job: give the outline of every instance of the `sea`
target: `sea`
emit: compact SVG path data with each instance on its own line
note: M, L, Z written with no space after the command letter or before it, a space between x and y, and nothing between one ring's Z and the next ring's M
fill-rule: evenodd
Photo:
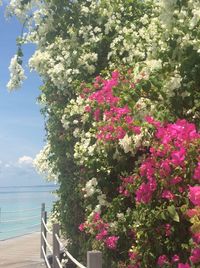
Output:
M56 196L55 192L58 186L54 185L38 185L36 186L26 186L0 187L0 240L4 240L15 237L38 231L40 230L41 220L41 209L42 203L45 203L45 207L48 215L52 211L53 204L56 200Z

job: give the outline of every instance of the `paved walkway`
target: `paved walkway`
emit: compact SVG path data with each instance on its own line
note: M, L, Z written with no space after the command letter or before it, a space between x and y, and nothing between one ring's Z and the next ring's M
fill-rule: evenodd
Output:
M3 268L44 268L46 267L42 259L40 259L40 233L38 232L36 233L30 234L15 238L6 240L4 241L0 241L0 267Z

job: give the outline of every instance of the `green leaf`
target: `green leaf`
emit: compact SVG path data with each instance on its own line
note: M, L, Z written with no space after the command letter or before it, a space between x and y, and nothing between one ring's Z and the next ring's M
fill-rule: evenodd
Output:
M179 216L174 205L170 205L172 206L168 206L167 209L169 213L169 214L174 221L179 222L180 222Z
M166 220L166 217L164 212L163 212L160 214L161 218L161 219Z

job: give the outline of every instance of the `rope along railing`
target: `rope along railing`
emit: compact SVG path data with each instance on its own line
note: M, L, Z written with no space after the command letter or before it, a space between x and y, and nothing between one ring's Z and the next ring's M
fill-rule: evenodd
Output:
M53 232L50 231L47 226L47 213L45 210L45 206L46 205L42 204L41 219L41 256L44 260L48 268L64 268L64 265L62 264L61 257L61 253L65 253L66 256L79 268L102 268L102 253L98 251L88 251L87 254L87 266L85 266L79 262L67 251L65 247L61 241L59 236L60 228L59 224L53 224ZM49 244L48 239L48 235L52 235L52 246ZM52 260L52 264L50 261L50 257L47 253L47 249L51 254Z

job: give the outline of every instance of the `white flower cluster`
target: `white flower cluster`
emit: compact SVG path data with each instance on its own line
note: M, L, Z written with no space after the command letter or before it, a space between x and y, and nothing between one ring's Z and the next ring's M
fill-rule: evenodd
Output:
M86 185L84 186L86 187L81 190L85 193L84 196L86 198L92 196L96 191L96 186L98 185L97 180L96 178L92 178L91 180L87 181Z
M154 0L152 6L152 12L151 17L147 14L140 18L138 24L131 22L131 23L127 21L127 25L118 25L117 22L113 22L118 31L118 33L110 45L111 49L109 56L111 60L115 59L117 55L127 55L123 57L124 63L132 63L136 61L143 61L151 70L156 68L160 69L164 66L169 65L173 70L170 75L169 72L167 79L163 81L168 94L168 90L171 97L174 95L174 90L180 87L181 78L177 77L177 71L180 67L180 61L175 59L180 59L188 47L191 47L198 52L200 52L200 40L198 36L200 29L200 2L197 0L190 0L180 8L178 5L178 1L174 0ZM169 40L177 44L172 48L169 44ZM173 84L171 90L169 90L169 80ZM172 56L168 57L171 53L172 51ZM114 20L118 20L114 16Z
M93 143L92 145L92 139L91 141L92 136L94 136L93 134L89 132L86 133L83 131L80 132L82 133L78 136L77 134L77 139L79 136L79 141L77 141L74 147L74 157L77 162L81 165L83 165L83 164L87 166L89 162L88 163L89 158L93 157L94 155L94 150L96 149L97 145L97 143Z
M29 61L29 65L31 69L35 70L45 77L50 78L53 83L60 89L64 89L74 81L80 73L80 70L84 70L87 73L92 74L95 70L95 64L97 60L97 54L92 52L88 52L84 51L80 54L80 48L76 46L79 44L74 43L72 47L72 40L64 40L59 37L54 43L48 46L44 49L38 50L34 54Z
M181 86L181 84L182 78L178 72L174 72L174 76L170 77L168 81L167 79L165 86L164 84L164 89L165 93L169 96L167 97L173 97L174 95L174 90L180 88Z
M45 43L45 35L54 27L53 22L53 15L50 6L38 0L32 0L23 6L20 0L11 0L7 10L11 13L16 14L20 19L32 11L32 16L30 16L29 31L26 36L24 42L29 41L34 42L38 44L38 49L29 62L30 67L36 71L45 78L49 78L55 86L60 89L67 89L74 80L84 74L85 76L93 74L96 69L96 65L99 60L98 50L106 36L108 37L110 33L114 33L113 37L109 39L109 52L107 56L111 66L116 67L113 63L120 57L124 63L131 64L138 61L145 61L149 69L161 68L163 64L169 64L173 61L173 68L176 69L176 62L171 59L181 57L181 52L191 45L195 50L200 51L200 41L197 34L200 30L200 2L197 0L188 0L186 5L179 7L176 0L151 0L152 11L134 20L124 20L124 12L131 17L133 11L131 6L125 7L124 2L120 0L115 9L112 1L103 2L94 0L80 4L80 19L82 22L78 28L73 24L66 28L66 34L67 38L57 37L53 44ZM179 45L174 49L172 58L165 58L161 63L162 55L168 55L170 46L168 45L170 39L176 41ZM92 19L98 17L95 24ZM37 25L37 31L32 27ZM171 74L174 77L173 71Z
M151 135L146 127L142 127L141 132L140 134L134 135L129 136L127 133L124 137L124 138L119 140L119 144L122 149L123 149L124 153L129 153L129 152L134 156L137 151L139 147L144 146L149 146L150 141L151 137Z
M96 149L97 149L98 145L97 143L94 143L93 138L95 138L95 126L87 131L86 131L77 124L81 124L80 123L84 125L88 120L89 118L89 114L85 111L85 107L88 103L89 102L80 97L75 98L77 99L72 99L67 106L64 111L61 121L63 125L63 126L66 130L71 129L73 129L73 137L77 140L74 146L74 158L77 162L78 164L87 166L89 162L87 161L93 157ZM77 119L72 120L75 116Z
M135 119L142 120L140 119L146 118L144 117L150 114L153 114L155 112L156 108L155 102L153 103L150 99L142 97L135 103L134 108L135 112L136 110L135 115Z
M50 78L53 84L62 89L71 84L72 80L72 78L76 76L79 72L77 68L70 68L72 64L73 59L74 60L72 55L70 54L69 49L68 42L64 40L61 38L57 38L57 40L52 44L48 46L44 49L37 50L34 55L30 58L29 63L29 65L31 69L36 71L46 78ZM74 57L78 57L75 54Z
M85 110L85 106L89 103L78 95L75 99L71 99L69 103L65 109L64 112L63 116L62 121L63 124L67 124L67 121L71 122L71 118L71 117L79 115L77 116L79 116L83 115ZM81 121L84 122L83 118ZM68 119L69 117L70 119Z
M47 143L44 147L36 156L34 160L34 167L36 168L37 172L43 176L44 176L47 181L52 181L56 182L58 177L58 174L55 174L54 169L54 165L49 159L50 153L51 151L50 144Z
M7 88L11 91L17 88L21 87L23 80L27 78L26 77L24 73L24 69L22 68L21 64L18 63L18 57L19 56L15 55L14 56L11 60L10 66L9 67L10 75L10 79L7 85Z
M133 152L133 141L131 136L128 136L128 134L126 134L123 139L120 139L119 144L123 149L125 153L132 152Z
M91 204L88 206L87 207L87 211L92 213L91 214L92 216L94 212L101 212L102 205L103 206L109 206L109 204L106 199L107 199L105 194L103 194L101 190L97 188L98 184L97 179L95 178L93 178L88 181L87 182L85 186L82 190L84 192L84 196L86 199L93 196L96 192L97 196L96 200L97 202L97 203L94 208L93 208Z
M24 20L27 16L27 11L28 11L31 4L31 1L29 1L28 5L23 5L21 0L10 0L9 4L7 8L7 14L9 15L13 15L13 14L17 16L19 19Z
M29 19L29 21L33 22L31 14L33 13L33 18L34 16L34 12L38 13L40 9L44 12L43 5L44 7L44 3L42 1L38 0L31 0L27 1L17 0L10 0L8 6L7 4L7 8L6 12L7 16L11 16L15 15L21 22L23 22L27 19ZM42 16L44 16L43 14ZM37 17L36 18L37 20Z
M85 107L90 104L89 101L82 98L79 95L76 99L72 99L67 106L64 111L61 121L64 128L68 131L72 131L72 135L76 140L74 147L74 158L77 164L83 166L89 167L94 162L99 164L98 166L97 173L102 172L110 173L110 167L101 164L102 159L108 156L107 155L104 144L96 140L97 127L97 123L93 122L89 129L85 130L84 127L87 123L91 123L88 112L85 112Z

